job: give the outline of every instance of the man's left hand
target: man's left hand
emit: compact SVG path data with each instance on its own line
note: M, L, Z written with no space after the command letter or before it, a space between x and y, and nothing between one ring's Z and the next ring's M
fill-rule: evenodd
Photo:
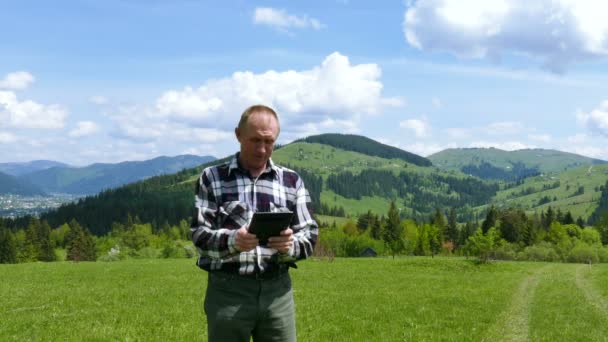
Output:
M291 228L288 228L280 232L282 233L278 236L270 237L268 241L268 247L278 250L280 253L284 254L288 253L288 252L293 245L294 238L293 237L293 232Z

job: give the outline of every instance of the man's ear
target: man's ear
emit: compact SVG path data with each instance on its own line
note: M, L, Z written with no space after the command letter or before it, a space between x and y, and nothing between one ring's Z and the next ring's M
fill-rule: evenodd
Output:
M238 141L241 142L241 133L238 127L236 127L235 130L235 135Z

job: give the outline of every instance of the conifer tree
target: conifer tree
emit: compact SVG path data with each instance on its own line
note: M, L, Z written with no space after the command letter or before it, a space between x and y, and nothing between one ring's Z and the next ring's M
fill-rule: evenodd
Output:
M0 226L0 264L17 263L17 251L15 237L9 229Z
M482 231L483 234L487 233L488 230L496 225L496 221L498 220L498 212L494 206L495 205L492 205L486 216L485 220L483 222L481 227Z
M55 261L57 258L55 254L54 249L52 245L50 236L51 228L46 220L40 223L38 233L39 252L38 256L38 260L50 262L51 261Z
M95 243L92 236L87 229L81 227L77 221L73 219L69 224L70 226L70 231L66 237L67 253L66 259L73 261L96 261L96 256Z
M402 228L399 213L394 201L392 201L388 212L388 216L385 222L385 225L383 233L383 239L385 242L393 257L405 247L402 237Z
M447 225L446 228L446 238L448 241L452 241L453 243L457 243L458 239L458 231L456 213L454 208L452 207L449 212Z
M371 219L370 226L370 233L371 237L378 240L382 239L382 225L380 220L378 216L374 214Z
M39 226L39 220L32 218L29 223L27 228L25 230L25 239L24 244L21 250L21 257L22 261L29 262L38 260L40 253L40 246L38 234Z

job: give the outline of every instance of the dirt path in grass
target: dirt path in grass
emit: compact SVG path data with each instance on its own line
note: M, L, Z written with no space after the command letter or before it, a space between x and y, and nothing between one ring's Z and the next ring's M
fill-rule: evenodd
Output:
M549 272L549 269L555 267L554 265L547 265L537 270L532 274L526 277L521 283L512 297L510 305L505 311L503 311L494 324L488 331L483 341L529 341L529 320L531 303L534 297L536 288L543 273Z
M608 299L602 296L593 285L590 280L585 277L585 273L586 274L591 271L592 265L579 265L576 270L576 275L575 279L576 285L583 293L588 302L600 311L603 316L608 317Z

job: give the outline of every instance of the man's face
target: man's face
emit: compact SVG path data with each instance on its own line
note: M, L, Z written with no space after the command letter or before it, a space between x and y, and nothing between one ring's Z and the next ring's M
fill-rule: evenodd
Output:
M243 166L251 172L261 172L266 166L267 161L270 159L279 132L279 128L277 120L271 113L265 112L254 112L249 117L247 123L243 129L236 128L236 136L241 145L240 152L240 159Z

